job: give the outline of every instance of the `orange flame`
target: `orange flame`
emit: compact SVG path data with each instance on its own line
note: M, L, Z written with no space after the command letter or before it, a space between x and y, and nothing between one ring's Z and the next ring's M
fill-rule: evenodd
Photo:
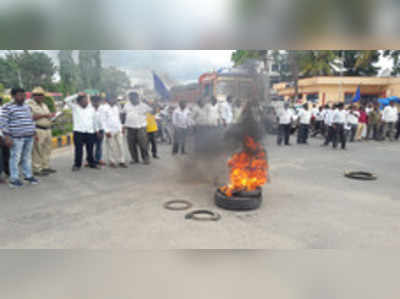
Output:
M245 148L242 152L234 154L228 162L228 166L230 167L230 184L221 188L221 191L223 192L228 196L232 196L233 192L246 191L253 191L267 182L267 176L268 166L265 152L261 145L255 141L250 137L246 137L244 142Z

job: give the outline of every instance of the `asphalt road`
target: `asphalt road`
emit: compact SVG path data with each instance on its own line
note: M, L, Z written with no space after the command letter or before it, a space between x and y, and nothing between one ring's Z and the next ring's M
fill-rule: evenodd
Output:
M77 173L71 173L72 148L57 150L53 155L53 166L59 171L56 175L42 179L41 185L24 187L18 190L11 190L5 185L0 186L0 248L105 248L158 249L218 248L292 249L296 248L337 249L400 247L400 205L398 173L400 166L400 143L378 143L374 142L349 144L347 151L319 147L321 140L312 140L310 145L293 145L289 147L279 147L275 145L275 137L269 136L266 141L269 158L271 182L264 187L264 201L261 209L251 212L233 212L217 209L213 203L214 186L212 176L203 175L212 172L208 166L219 167L225 163L224 158L208 159L201 170L188 163L190 156L171 157L169 145L160 146L160 160L153 160L151 166L137 165L124 169L83 170ZM217 211L223 216L219 222L197 222L184 219L184 212L167 211L161 206L166 200L185 199L194 203L194 208L209 208ZM370 170L378 175L378 180L370 182L350 180L343 176L344 170Z

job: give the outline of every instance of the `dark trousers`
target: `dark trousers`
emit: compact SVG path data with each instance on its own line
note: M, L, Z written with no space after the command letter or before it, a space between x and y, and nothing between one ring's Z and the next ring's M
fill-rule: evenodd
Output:
M357 124L353 124L351 125L350 134L350 142L354 142L354 140L357 130L358 126Z
M336 124L334 129L334 133L332 141L333 143L333 148L336 148L339 141L341 144L341 148L344 149L346 148L346 136L344 126L343 124Z
M1 145L0 146L0 179L4 169L3 152L3 149Z
M290 131L290 124L280 124L279 126L279 130L278 134L277 143L279 145L281 145L283 140L284 140L285 145L289 145Z
M333 126L328 126L327 129L326 139L325 140L324 145L328 145L331 141L332 143L336 135L335 132L336 134L335 128L334 130Z
M75 157L74 166L78 167L79 168L82 166L83 148L85 145L86 149L87 160L90 167L95 167L96 163L94 159L93 151L94 145L96 141L96 134L92 133L88 133L74 132L74 136L73 137L74 141L75 153Z
M297 139L297 143L299 144L303 144L307 143L308 136L309 132L309 125L305 124L300 124Z
M395 139L398 140L400 136L400 119L397 123L397 125Z
M323 130L322 125L323 127L323 122L321 121L315 121L315 125L313 135L312 133L312 137L314 137L318 135L319 133L323 134Z
M134 162L139 162L139 160L138 147L139 147L142 159L145 163L149 161L149 157L147 147L147 135L146 128L127 128L127 136L128 146L131 156Z
M151 132L147 133L148 137L148 144L151 145L151 150L153 157L156 157L157 155L157 150L156 135L158 134L157 130L156 132Z
M97 165L102 159L103 153L103 151L102 147L103 147L104 132L101 132L101 136L100 137L96 135L96 139L94 145L94 159Z
M8 175L10 174L9 169L10 150L9 149L7 146L3 145L0 144L0 176L3 172L6 173Z
M173 152L171 153L176 154L179 152L180 149L182 155L183 154L185 153L185 145L186 139L187 129L181 128L176 127L174 131Z

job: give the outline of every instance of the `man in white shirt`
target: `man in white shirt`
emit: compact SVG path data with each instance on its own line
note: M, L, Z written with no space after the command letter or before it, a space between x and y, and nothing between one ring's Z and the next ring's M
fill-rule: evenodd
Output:
M93 153L94 145L96 141L97 127L95 114L95 110L89 101L87 95L83 93L82 93L68 97L65 100L66 105L72 110L73 120L73 134L75 153L74 164L72 170L75 171L80 171L82 164L83 150L84 144L86 148L88 166L93 169L97 169L99 168L95 161Z
M315 129L313 134L312 137L316 137L319 133L323 134L323 127L324 111L322 106L321 105L318 109L318 111L315 115Z
M174 155L178 154L179 150L181 151L181 154L185 154L185 143L189 120L188 113L189 113L186 107L186 101L180 101L178 107L174 111L172 117L172 121L174 129L174 134L173 149L172 154Z
M341 147L344 151L346 148L346 143L345 126L344 128L346 121L346 111L343 109L344 107L343 103L339 103L337 106L337 109L335 109L332 119L332 126L334 130L334 134L332 139L333 147L335 150L337 147L338 140L339 138L341 145Z
M228 127L232 122L233 115L232 112L232 101L233 97L232 96L228 96L227 99L219 104L220 106L220 117L222 124L224 127Z
M316 128L316 118L319 111L319 109L316 104L313 104L311 110L311 126L310 126L315 132Z
M393 137L394 128L396 123L398 119L398 111L396 107L395 108L395 103L394 101L390 101L389 105L386 106L383 111L383 115L382 119L385 125L385 137L392 141L394 140Z
M212 97L211 99L211 103L206 106L208 106L209 120L209 125L213 127L217 127L219 126L221 122L220 118L219 107L217 101L215 97Z
M358 127L358 122L360 114L357 110L355 106L350 106L349 111L347 115L347 121L350 127L350 142L354 142L354 138L355 138Z
M129 95L129 101L124 107L122 111L125 121L123 131L127 130L127 137L128 145L131 156L133 160L132 163L139 163L138 147L139 147L144 165L150 165L150 161L147 146L147 134L146 130L147 126L147 113L153 110L149 106L139 100L139 96L137 92L130 92Z
M325 111L324 119L325 133L326 136L325 141L322 145L323 146L328 146L331 141L333 140L335 132L334 127L333 129L332 119L334 112L334 110L328 105L327 104Z
M127 168L128 167L125 161L125 157L124 153L122 127L120 116L120 110L117 104L116 99L109 98L106 104L103 106L102 121L105 138L105 144L107 156L107 161L110 167L114 168L118 165L123 168Z
M309 104L304 104L302 108L299 112L298 114L299 128L297 139L297 143L300 144L307 144L307 142L311 120L312 114L310 110L309 112L308 105Z
M283 140L284 140L285 145L289 146L290 145L289 141L290 137L290 127L294 117L292 112L289 108L289 107L288 103L284 103L284 108L280 111L277 113L279 124L279 130L278 134L277 143L279 146L281 145Z

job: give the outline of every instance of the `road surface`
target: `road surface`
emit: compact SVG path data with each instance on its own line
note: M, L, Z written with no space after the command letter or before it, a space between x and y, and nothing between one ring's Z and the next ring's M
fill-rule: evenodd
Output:
M275 137L269 136L266 141L269 158L271 183L264 187L264 201L261 209L251 212L233 212L217 209L213 203L214 185L210 182L196 177L197 171L183 162L190 156L171 157L169 145L160 146L160 160L153 160L151 166L137 165L124 169L83 170L76 173L71 172L72 148L57 150L53 155L53 166L59 171L56 175L42 179L41 185L24 187L18 190L11 190L5 185L0 186L0 248L96 248L165 249L206 248L315 249L336 249L400 247L400 204L398 172L400 168L400 143L380 143L374 142L350 144L347 151L320 148L321 139L312 139L310 145L293 145L289 147L279 147L275 145ZM219 222L197 222L184 219L184 212L167 211L162 206L166 200L183 199L190 200L196 208L209 208L217 211L223 216ZM380 177L377 181L368 182L351 180L343 176L344 170L371 170Z

